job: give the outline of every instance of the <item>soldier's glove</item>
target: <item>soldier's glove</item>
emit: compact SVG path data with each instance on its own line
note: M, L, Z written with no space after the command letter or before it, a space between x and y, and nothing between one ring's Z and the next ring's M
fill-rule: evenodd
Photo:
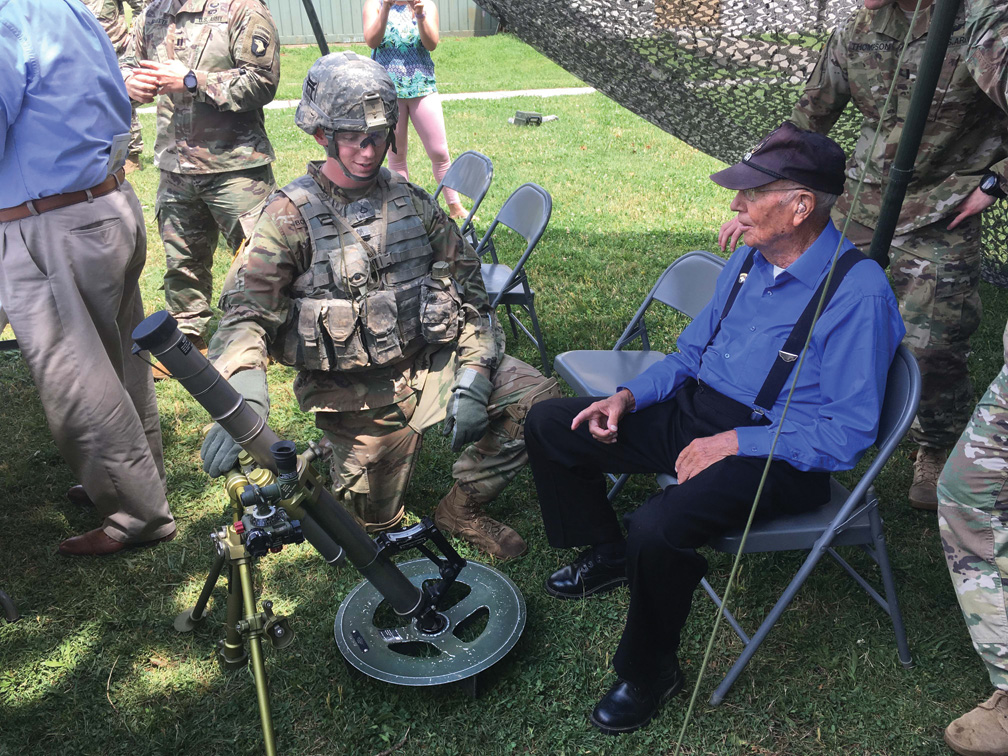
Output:
M489 419L487 407L493 387L491 381L472 368L466 368L458 374L452 388L453 392L448 402L446 419L444 426L444 435L450 435L452 450L459 453L464 446L481 438L489 426Z
M203 468L206 473L212 477L222 476L233 468L242 449L219 423L214 423L204 440L200 452ZM264 419L268 417L269 405L265 371L250 369L234 374L228 381L233 388L243 395L247 403Z

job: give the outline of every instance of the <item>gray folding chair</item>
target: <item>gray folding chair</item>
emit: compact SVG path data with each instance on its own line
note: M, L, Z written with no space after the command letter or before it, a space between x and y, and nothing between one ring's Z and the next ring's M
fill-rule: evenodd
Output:
M434 194L435 201L445 188L451 189L468 198L471 202L471 207L467 216L458 228L474 247L477 243L473 222L476 212L486 195L491 184L493 176L493 166L491 160L485 155L477 151L469 150L457 156L440 182Z
M909 428L916 413L921 391L920 373L914 357L900 344L889 370L876 444L877 454L851 492L831 478L831 500L824 506L812 512L754 522L747 537L744 553L796 550L811 550L798 571L752 637L747 636L733 616L727 610L724 616L744 644L743 651L711 696L710 705L719 705L749 661L825 553L829 554L882 608L892 620L899 660L905 668L911 668L912 663L879 513L879 502L873 483ZM879 567L884 597L834 550L839 546L859 546ZM742 534L740 530L715 539L708 544L716 550L727 553L737 553ZM701 585L719 607L722 601L704 579ZM660 486L674 482L669 476L659 475Z
M651 349L645 316L651 305L657 301L692 318L696 316L713 296L717 278L726 263L723 259L705 251L691 251L672 262L661 275L611 350L577 350L565 352L556 356L553 366L559 376L564 379L579 396L607 396L613 394L618 386L625 383L665 357L666 353ZM617 478L613 475L614 484L609 493L610 501L618 494L629 476L623 475ZM641 350L630 350L625 347L640 339Z
M545 230L551 215L552 199L547 191L535 183L525 183L508 197L476 248L476 253L481 256L488 250L493 263L482 263L482 276L493 309L504 305L515 337L519 329L534 342L539 351L544 373L549 377L551 373L546 351L545 342L534 307L534 293L530 287L524 267L529 257ZM526 242L526 248L513 269L499 261L491 238L499 225L504 225L520 235ZM527 313L532 329L528 329L511 309L512 305L519 306Z

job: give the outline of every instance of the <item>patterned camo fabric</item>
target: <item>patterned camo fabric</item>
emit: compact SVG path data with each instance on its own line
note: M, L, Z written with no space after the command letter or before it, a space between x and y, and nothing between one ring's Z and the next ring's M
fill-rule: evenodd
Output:
M1005 606L1008 583L1008 465L1008 367L1004 367L979 403L968 426L948 460L939 480L939 526L951 578L974 645L986 667L993 686L1008 690L1008 611Z
M820 49L834 29L845 24L854 10L863 6L860 0L541 0L482 0L481 6L496 16L515 34L621 104L689 144L724 161L735 162L764 135L790 115L818 61ZM967 22L953 36L968 35L966 61L985 91L1007 97L1008 4L994 0L964 0ZM1008 203L1002 202L984 213L983 246L986 278L1008 286ZM861 115L849 105L829 133L851 154L860 136ZM951 201L958 190L952 185L943 201ZM938 96L951 83L942 75ZM949 155L939 155L940 160L956 160ZM982 42L982 55L973 42ZM902 47L902 36L893 47Z
M276 27L266 5L256 0L188 0L175 13L171 12L177 0L154 0L135 19L124 58L125 70L146 59L162 62L178 59L197 72L199 83L196 95L185 92L157 97L157 134L155 144L155 164L162 170L186 174L203 174L245 169L273 162L274 152L266 134L262 107L274 99L279 80L279 53Z
M316 413L316 422L333 445L332 476L334 493L362 523L376 529L393 526L403 515L402 501L420 445L423 431L443 420L455 373L468 365L490 369L494 388L488 406L491 427L482 439L464 449L451 474L471 499L480 504L493 500L526 462L522 423L530 402L558 394L556 380L549 381L527 364L504 355L504 333L491 314L475 253L449 218L425 192L383 169L371 190L352 198L322 174L318 164L309 164L308 173L318 193L340 218L352 219L366 199L369 208L387 207L383 200L405 184L404 201L421 222L435 262L446 263L465 309L465 319L456 337L443 345L425 345L419 352L392 363L349 370L308 370L298 356L291 362L300 369L293 388L303 410ZM345 271L353 262L347 245L341 259L316 267L311 238L303 215L289 197L292 184L271 197L246 246L228 274L221 303L225 313L208 353L225 377L245 368L266 369L267 347L279 359L288 359L277 351L293 328L326 341L318 332L322 323L313 317L310 328L292 314L299 305L290 296L307 274L329 291L333 301L347 298L346 282L331 278L329 266ZM330 340L348 324L331 323L327 315L324 321ZM387 248L380 237L370 235L378 259ZM381 227L370 210L359 228ZM402 331L411 325L400 321Z

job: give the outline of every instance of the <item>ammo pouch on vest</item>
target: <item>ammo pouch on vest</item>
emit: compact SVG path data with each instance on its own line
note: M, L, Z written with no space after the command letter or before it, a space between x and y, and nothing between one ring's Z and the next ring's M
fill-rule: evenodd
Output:
M394 292L386 290L368 292L361 302L361 314L362 330L367 351L371 358L370 364L374 366L384 365L400 358L403 353L401 341L397 332L398 316L398 309Z
M451 278L437 277L428 274L421 283L420 311L419 316L423 337L428 344L440 344L452 342L458 338L461 318L461 300L454 282Z
M359 333L357 316L352 302L338 299L296 299L299 310L296 315L296 324L284 341L281 362L290 365L298 365L310 370L354 370L366 366L369 360Z

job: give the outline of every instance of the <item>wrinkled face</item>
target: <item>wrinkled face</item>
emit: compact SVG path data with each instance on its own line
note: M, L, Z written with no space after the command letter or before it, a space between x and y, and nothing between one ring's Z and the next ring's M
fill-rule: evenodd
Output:
M766 250L774 250L780 246L780 242L795 233L794 221L798 202L796 187L792 182L777 181L756 189L738 191L729 208L737 213L737 218L743 228L745 245Z

